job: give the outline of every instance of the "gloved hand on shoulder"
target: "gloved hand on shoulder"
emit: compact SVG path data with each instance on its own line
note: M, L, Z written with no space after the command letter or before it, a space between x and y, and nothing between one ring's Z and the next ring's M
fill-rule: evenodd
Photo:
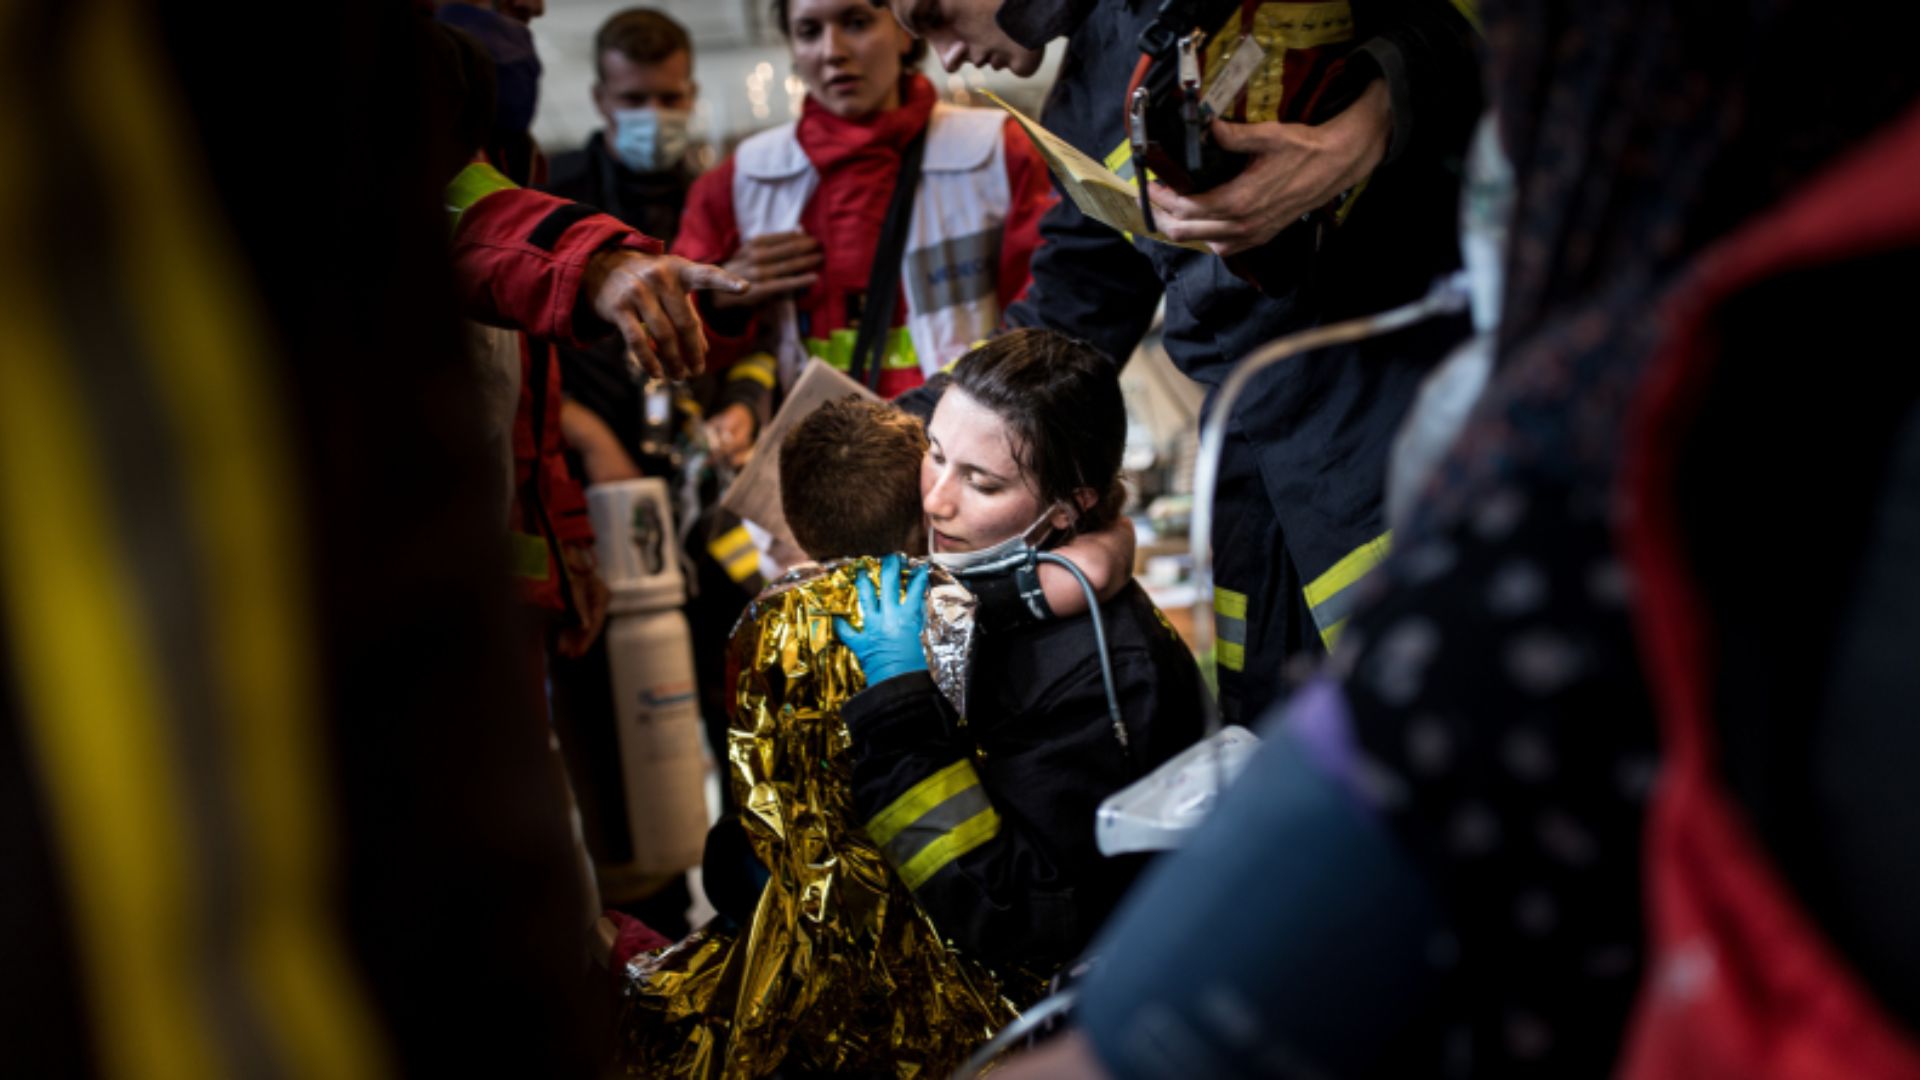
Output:
M847 619L835 617L835 629L840 641L855 653L870 687L905 673L928 670L921 641L929 566L923 564L911 574L903 597L900 582L903 557L895 553L881 561L878 595L869 577L863 573L856 576L862 626L856 629Z

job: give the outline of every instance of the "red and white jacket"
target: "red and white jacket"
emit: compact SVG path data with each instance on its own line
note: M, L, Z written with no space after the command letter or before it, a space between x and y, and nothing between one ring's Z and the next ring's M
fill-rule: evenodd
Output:
M903 104L862 122L838 118L809 98L799 120L756 135L693 185L673 252L697 262L723 263L753 236L799 229L820 240L825 261L814 287L761 313L765 326L708 319L717 364L750 348L762 329L775 334L783 381L791 379L809 355L847 367L877 244L905 146L924 129L928 135L900 279L902 295L879 381L880 393L890 398L919 384L996 328L1001 311L1023 292L1029 279L1028 263L1039 241L1038 221L1053 200L1046 165L1013 121L996 111L937 105L932 85L917 73L903 81Z

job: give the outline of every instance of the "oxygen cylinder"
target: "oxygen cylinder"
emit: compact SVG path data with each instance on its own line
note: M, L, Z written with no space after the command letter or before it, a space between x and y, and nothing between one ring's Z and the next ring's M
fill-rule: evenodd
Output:
M656 477L592 486L587 492L600 566L610 592L607 649L615 708L624 802L633 848L633 863L607 869L611 876L674 876L700 863L709 822L704 791L706 761L689 627L680 609L685 593L666 483Z

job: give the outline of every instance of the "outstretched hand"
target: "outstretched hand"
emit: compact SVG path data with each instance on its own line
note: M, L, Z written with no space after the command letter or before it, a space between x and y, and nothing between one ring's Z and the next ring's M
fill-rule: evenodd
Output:
M706 331L689 294L704 288L727 294L746 291L748 284L721 268L668 255L652 255L618 247L594 253L586 265L581 294L600 318L613 325L627 342L629 366L637 378L642 372L655 378L678 379L700 374L705 368Z
M863 626L857 629L847 620L836 616L834 623L838 638L854 653L866 677L868 687L906 673L928 669L921 642L929 567L923 564L909 577L903 597L900 581L903 557L896 554L885 557L880 566L878 594L869 575L857 573L855 580Z

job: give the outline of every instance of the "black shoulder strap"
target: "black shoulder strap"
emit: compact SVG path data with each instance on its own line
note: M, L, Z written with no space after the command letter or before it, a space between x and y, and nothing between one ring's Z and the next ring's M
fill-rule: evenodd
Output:
M887 340L898 308L901 264L910 224L912 208L921 172L922 156L931 121L903 150L900 168L876 249L867 287L864 306L850 362L850 375L870 388L876 387L884 361Z

